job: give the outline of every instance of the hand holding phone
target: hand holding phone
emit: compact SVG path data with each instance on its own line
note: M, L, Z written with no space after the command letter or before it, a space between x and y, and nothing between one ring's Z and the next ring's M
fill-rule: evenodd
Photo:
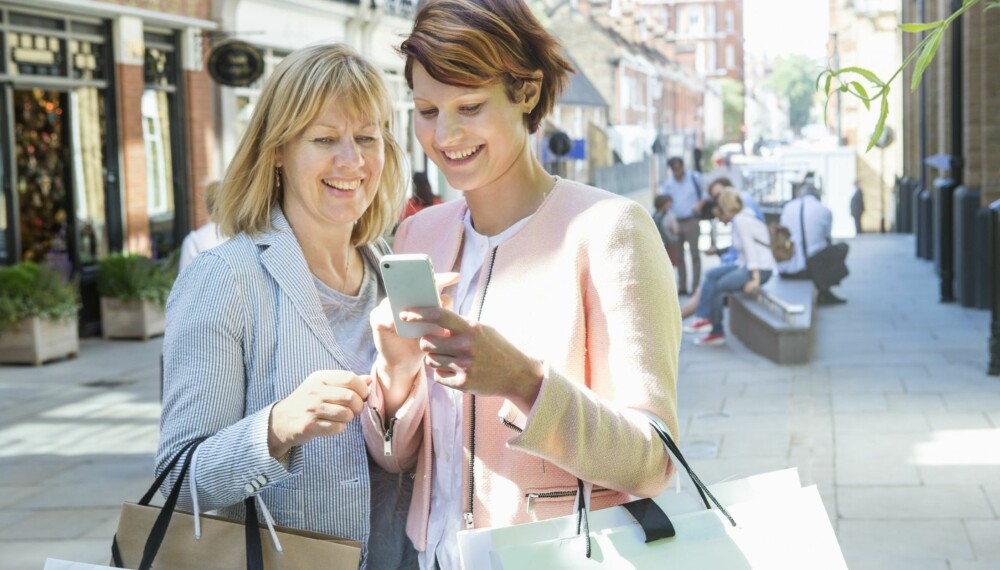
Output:
M416 338L440 331L437 326L425 323L411 323L400 320L400 312L407 309L426 307L440 307L441 303L430 258L425 254L392 254L381 257L380 269L392 312L397 334L403 338Z

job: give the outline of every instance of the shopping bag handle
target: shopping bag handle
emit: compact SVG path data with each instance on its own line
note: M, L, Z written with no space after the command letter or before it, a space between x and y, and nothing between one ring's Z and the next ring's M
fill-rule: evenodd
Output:
M148 536L138 570L151 570L153 561L164 539L190 466L190 464L195 448L207 438L200 438L186 444L170 461L138 504L146 507L183 455L184 460L173 486ZM243 500L247 511L244 522L246 543L247 570L264 570L262 547L259 533L257 511L253 496ZM112 544L112 562L116 567L125 568L115 534Z
M655 422L649 422L664 444L670 452L684 468L694 484L699 493L706 508L711 510L710 500L726 518L733 527L738 526L732 517L695 473L686 460L678 447L673 441L669 434L659 425Z
M642 528L646 543L675 536L676 532L669 518L656 502L649 498L644 498L622 504ZM693 482L707 509L711 510L713 503L733 527L737 526L733 518L695 473L686 460L678 447L662 426L651 420L650 425L669 451L683 467ZM577 528L577 534L585 538L586 557L591 558L592 553L586 500L584 499L585 483L578 477Z

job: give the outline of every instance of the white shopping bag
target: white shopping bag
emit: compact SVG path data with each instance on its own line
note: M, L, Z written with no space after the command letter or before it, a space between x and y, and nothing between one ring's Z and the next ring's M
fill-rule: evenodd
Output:
M76 562L50 558L45 561L45 564L42 570L118 570L113 567L80 562Z
M491 567L491 552L513 546L534 544L573 537L577 534L577 519L575 514L548 520L506 527L463 531L458 533L460 556L464 570L477 570ZM740 503L794 492L802 488L796 469L787 469L751 476L746 478L709 485L709 489L722 505L727 507ZM654 500L673 520L678 515L697 512L705 508L693 486L687 486L685 492L679 492L672 486ZM634 520L623 507L613 507L589 513L589 524L593 534L599 534L601 529L611 529L633 525L640 532ZM577 554L582 554L586 548L578 545Z
M591 558L585 556L584 538L580 536L497 547L491 551L489 565L481 567L496 570L518 570L536 568L551 570L579 570L612 568L689 570L693 569L734 570L846 570L846 565L815 485L762 496L726 507L738 524L735 528L716 510L702 510L671 517L677 536L646 543L644 534L637 523L611 528L600 528L591 532Z

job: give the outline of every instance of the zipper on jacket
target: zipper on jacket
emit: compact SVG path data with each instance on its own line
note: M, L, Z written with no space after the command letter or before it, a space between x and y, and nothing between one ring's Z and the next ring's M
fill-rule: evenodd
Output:
M513 423L509 421L504 418L499 418L499 421L506 427L514 431L519 433L523 433L523 429L520 428Z
M384 456L392 456L392 438L393 434L394 426L397 420L398 419L394 417L390 419L388 427L385 432L384 437Z
M474 528L473 510L474 504L474 473L475 451L476 405L476 397L474 394L470 396L470 409L469 418L470 422L468 475L469 475L468 496L467 511L463 514L467 529ZM490 282L495 260L499 246L493 248L485 278L482 295L480 299L477 317L477 323L481 318L486 295Z

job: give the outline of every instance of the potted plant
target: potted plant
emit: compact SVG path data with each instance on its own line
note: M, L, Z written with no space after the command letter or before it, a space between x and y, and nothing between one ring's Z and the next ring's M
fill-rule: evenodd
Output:
M141 255L113 254L100 261L98 265L98 289L101 299L101 324L104 338L137 338L145 340L164 332L166 301L176 276L175 263L158 263Z
M0 269L0 363L25 363L37 365L56 358L77 356L79 349L79 337L77 323L78 304L75 288L50 267L26 262Z

